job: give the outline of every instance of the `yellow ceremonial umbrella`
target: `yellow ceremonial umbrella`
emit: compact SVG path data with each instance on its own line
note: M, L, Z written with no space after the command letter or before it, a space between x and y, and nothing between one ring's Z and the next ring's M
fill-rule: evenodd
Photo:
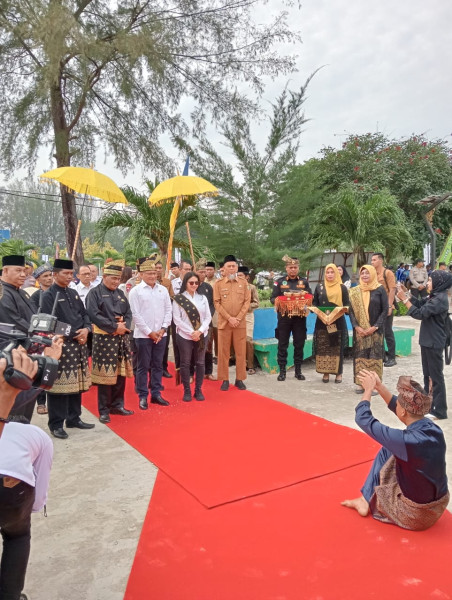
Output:
M196 176L180 175L161 182L154 190L149 197L149 204L154 205L169 200L175 199L174 206L170 218L170 235L168 243L166 275L168 274L172 251L172 246L176 221L183 197L198 195L211 196L218 195L218 189L205 179ZM189 242L192 261L194 266L194 256L188 222L186 222L187 233Z
M107 202L128 204L127 200L125 196L118 186L107 176L91 168L73 167L62 167L46 172L39 177L42 179L51 179L58 182L79 193L98 198Z
M148 201L152 205L167 200L183 196L204 195L218 195L218 189L205 179L193 176L184 175L171 178L160 183L151 194Z

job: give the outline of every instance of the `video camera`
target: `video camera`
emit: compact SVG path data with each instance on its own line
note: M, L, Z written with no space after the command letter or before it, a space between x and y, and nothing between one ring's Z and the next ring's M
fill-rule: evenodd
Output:
M29 328L28 335L20 331L13 329L15 325L0 323L0 358L6 358L7 364L4 373L4 377L7 383L16 389L27 390L32 387L47 390L52 387L57 376L58 366L58 360L43 355L44 348L51 346L54 335L69 336L72 326L58 321L54 315L59 295L58 291L51 314L41 313L39 305L37 314L32 315ZM14 368L12 357L12 350L20 347L24 348L31 359L38 363L38 370L33 380L23 373Z

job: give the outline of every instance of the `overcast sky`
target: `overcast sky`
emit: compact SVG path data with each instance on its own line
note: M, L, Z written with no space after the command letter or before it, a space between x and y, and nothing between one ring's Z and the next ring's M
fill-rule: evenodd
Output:
M369 0L305 0L300 9L290 8L290 21L301 34L303 44L283 49L298 55L298 72L290 76L290 87L298 87L314 69L326 65L311 82L305 107L306 116L311 119L302 135L299 157L300 163L317 155L322 147L330 145L339 147L347 133L362 133L380 131L392 137L404 137L414 133L425 133L430 138L440 138L452 141L451 103L452 55L451 31L452 19L452 2L448 0L381 0L373 2ZM144 176L152 177L152 173L131 172L125 177L114 169L111 162L100 157L95 168L109 175L120 185L129 184L140 188ZM286 78L269 82L263 100L264 107L278 95L286 82ZM257 15L280 10L280 0L270 0L258 10ZM54 166L45 159L37 167L36 174ZM254 129L264 144L266 138L264 126L259 126ZM168 154L176 156L174 149L168 147Z

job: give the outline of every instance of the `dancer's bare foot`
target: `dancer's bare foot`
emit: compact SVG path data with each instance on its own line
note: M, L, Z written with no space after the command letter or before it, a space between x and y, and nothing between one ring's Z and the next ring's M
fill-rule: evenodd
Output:
M350 500L346 500L340 503L342 505L356 510L360 516L366 517L369 513L369 504L362 495L361 497Z

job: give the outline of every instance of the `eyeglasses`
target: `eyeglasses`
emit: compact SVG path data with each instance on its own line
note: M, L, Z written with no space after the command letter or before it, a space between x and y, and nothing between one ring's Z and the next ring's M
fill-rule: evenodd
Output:
M188 284L191 285L199 286L199 282L195 281L189 281Z

